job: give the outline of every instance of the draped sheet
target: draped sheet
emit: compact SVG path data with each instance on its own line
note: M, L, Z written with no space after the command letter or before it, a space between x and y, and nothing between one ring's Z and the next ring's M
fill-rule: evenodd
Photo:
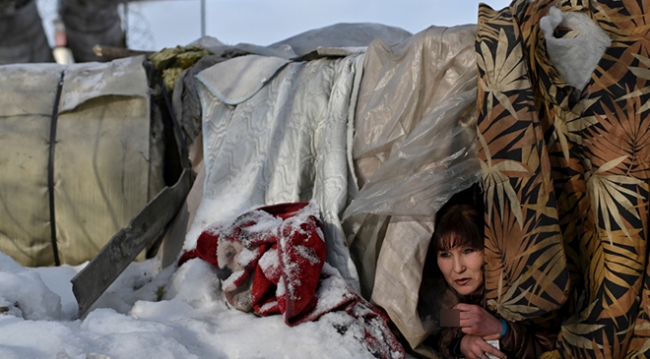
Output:
M202 201L186 238L184 249L193 248L200 233L206 226L216 222L232 220L232 216L255 207L286 202L314 201L318 203L324 223L324 230L327 241L327 262L339 270L342 275L354 288L358 288L358 279L355 267L350 258L339 218L347 202L348 184L347 139L350 114L359 79L363 55L352 55L337 59L320 59L307 62L292 62L279 58L248 55L217 64L197 74L203 113L203 136L206 176Z

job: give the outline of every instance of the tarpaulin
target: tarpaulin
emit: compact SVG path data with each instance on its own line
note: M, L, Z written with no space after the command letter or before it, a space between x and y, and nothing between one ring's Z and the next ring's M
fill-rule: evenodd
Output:
M139 56L103 64L91 63L66 66L38 64L7 65L0 68L3 80L0 84L0 149L0 250L27 267L54 264L51 237L51 215L48 205L48 165L53 164L53 186L56 238L62 263L78 264L91 259L115 233L143 208L152 194L158 193L163 183L150 184L150 103L147 77L142 64L145 57ZM50 143L57 89L62 74L63 80L56 116L55 143ZM54 145L52 161L49 160L50 147Z

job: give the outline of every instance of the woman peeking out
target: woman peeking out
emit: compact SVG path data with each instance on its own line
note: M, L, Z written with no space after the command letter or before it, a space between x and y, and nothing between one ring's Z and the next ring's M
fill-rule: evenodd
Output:
M536 330L522 323L507 321L486 310L484 292L484 243L482 215L474 206L462 204L449 206L439 219L432 240L432 246L438 266L447 284L443 299L442 320L443 325L455 317L456 323L442 328L438 342L440 353L446 358L488 359L488 353L494 357L515 359L536 358L542 353L554 349L556 335Z

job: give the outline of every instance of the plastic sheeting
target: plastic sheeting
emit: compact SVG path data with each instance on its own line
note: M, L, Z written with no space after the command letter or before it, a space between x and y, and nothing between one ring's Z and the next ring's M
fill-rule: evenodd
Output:
M376 39L380 39L388 43L398 43L408 38L413 34L400 28L371 23L339 23L333 25L311 30L305 32L272 44L267 47L278 50L285 50L290 49L298 56L304 55L312 51L318 47L345 47L366 46Z
M480 162L476 154L476 119L475 115L477 74L474 49L475 25L448 28L432 27L392 46L378 40L368 47L364 62L364 73L357 104L352 159L360 188L345 212L345 226L349 230L352 255L359 267L362 288L366 296L372 291L372 300L385 309L412 347L416 348L429 333L424 327L417 311L418 295L427 248L432 234L435 213L452 195L469 187L480 179Z
M93 63L72 65L68 67L53 64L25 65L9 65L0 67L0 91L3 95L0 106L0 244L0 251L11 256L24 266L40 266L53 264L50 230L50 216L48 204L48 156L50 149L49 137L56 92L61 73L65 74L59 106L54 165L54 183L56 230L60 258L63 263L78 264L91 259L116 232L127 224L147 204L150 188L150 101L146 75L142 64L144 57L134 57L103 64ZM151 192L158 193L159 187Z
M203 47L216 55L227 57L227 53L247 53L279 58L291 59L303 56L319 48L326 48L365 47L375 40L380 39L388 43L396 43L404 40L411 36L410 32L400 28L374 23L338 23L325 27L309 30L267 46L245 43L241 43L234 45L227 45L215 38L207 36L199 39L189 44Z

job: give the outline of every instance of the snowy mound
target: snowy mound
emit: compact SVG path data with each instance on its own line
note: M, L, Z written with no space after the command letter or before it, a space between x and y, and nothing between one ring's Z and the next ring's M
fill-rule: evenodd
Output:
M57 320L62 318L62 309L60 296L56 294L48 288L39 275L35 271L24 268L18 264L10 257L0 252L0 311L13 316L20 317L31 320Z
M206 263L198 259L190 261L177 270L174 265L163 271L158 270L159 263L154 260L131 264L98 301L85 318L76 320L77 306L69 280L82 268L69 266L38 268L24 268L0 252L0 307L4 308L0 314L0 358L9 359L50 358L55 359L116 359L145 358L168 359L235 358L374 358L360 343L352 318L343 313L326 314L317 322L308 322L295 327L286 326L281 316L260 317L229 308L226 303L214 270ZM341 334L336 328L346 324L351 329Z

